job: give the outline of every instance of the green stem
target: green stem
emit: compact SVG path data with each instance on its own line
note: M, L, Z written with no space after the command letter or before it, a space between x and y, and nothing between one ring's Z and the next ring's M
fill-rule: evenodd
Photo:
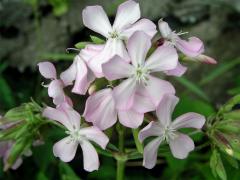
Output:
M133 136L134 138L135 144L139 153L143 154L143 147L141 143L138 138L139 130L140 129L132 129Z
M124 180L125 170L125 161L123 160L117 160L117 175L116 180Z
M125 170L125 164L127 160L127 159L124 153L125 149L124 151L124 136L125 130L123 126L119 123L118 122L116 129L117 127L118 137L118 145L120 153L119 155L115 157L117 161L117 173L116 180L124 180Z

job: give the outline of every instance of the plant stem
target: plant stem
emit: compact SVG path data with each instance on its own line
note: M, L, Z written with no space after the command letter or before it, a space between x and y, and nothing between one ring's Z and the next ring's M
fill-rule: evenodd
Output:
M143 147L141 143L138 138L139 130L140 129L132 129L133 136L134 138L135 144L139 153L143 154Z
M124 180L125 170L125 161L123 160L117 160L117 175L116 180Z
M124 151L124 131L125 131L123 126L119 123L120 124L117 124L118 140L118 145L120 153L119 155L115 157L117 161L117 173L116 180L124 180L125 170L125 164L127 160L126 155L124 153L125 149Z

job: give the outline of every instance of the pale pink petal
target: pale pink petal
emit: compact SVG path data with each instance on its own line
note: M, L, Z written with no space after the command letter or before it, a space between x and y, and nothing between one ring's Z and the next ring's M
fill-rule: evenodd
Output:
M108 62L113 56L118 55L126 61L129 62L129 57L124 44L122 40L118 39L108 39L104 48L102 52L93 57L92 59L88 61L88 65L89 67L94 73L96 77L103 77L102 66L102 64Z
M158 122L151 121L150 123L139 132L139 137L138 137L140 141L141 142L142 142L147 138L153 136L161 136L164 132L162 128Z
M149 49L150 49L151 45L151 40L150 36L149 36L143 32L139 31L136 31L129 39L127 45L128 52L132 63L136 68L138 65L142 66L144 62Z
M74 157L75 156L78 144L78 142L72 140L70 136L68 136L54 144L53 149L54 156L59 157L62 161L66 162L70 162Z
M136 111L137 112L142 113L151 112L149 111L154 111L156 107L155 106L153 102L150 97L150 96L146 95L148 94L145 88L141 86L138 86L136 90L136 91L133 104L132 109Z
M203 54L202 54L198 55L198 56L194 58L194 60L208 64L217 64L217 61L211 57L208 56Z
M161 34L163 38L170 38L172 33L172 31L167 22L166 22L161 19L158 21L158 26Z
M121 124L127 127L131 128L135 128L139 127L142 123L143 122L144 114L142 113L138 113L133 110L125 110L127 111L123 110L124 111L120 110L119 109L118 114L119 120Z
M92 58L98 54L104 49L105 45L106 44L87 44L89 45L85 45L87 46L79 52L81 53L79 54L82 59L86 62L87 62Z
M178 99L176 96L169 94L165 94L159 104L156 110L156 112L158 119L160 122L164 127L168 126L171 122L172 118L172 114L176 105L179 101L179 97Z
M85 117L86 121L91 122L96 126L101 129L104 130L110 127L117 122L117 113L115 107L115 103L112 96L112 91L109 87L109 89L104 89L97 92L88 97L85 108L84 114L83 116Z
M74 61L70 67L66 70L60 74L60 77L64 84L64 86L68 86L73 84L73 82L76 78L77 70L77 61L79 58L78 54L76 57L75 55Z
M191 112L184 114L180 116L173 121L172 126L174 129L187 128L192 128L201 129L203 126L206 120L205 121L205 117L199 114Z
M194 150L194 143L192 139L188 136L180 133L178 133L176 138L172 140L171 138L169 143L171 151L174 157L180 159L184 159L188 156L189 152L190 152Z
M153 22L148 19L142 19L140 20L129 27L123 30L122 34L120 35L127 39L128 39L132 36L134 32L138 31L142 31L152 38L156 33L157 32L156 27L156 26Z
M165 71L165 75L166 74L170 76L175 76L180 77L186 72L187 68L187 67L184 66L179 63L178 63L176 68L175 68L171 70Z
M111 32L112 30L111 25L107 16L105 12L101 6L87 6L82 12L83 24L90 29L106 37L108 37L110 31Z
M183 40L179 38L176 41L176 45L177 49L181 51L181 52L187 56L192 57L198 56L199 55L203 53L204 51L204 47L203 43L199 38L195 37L190 37L188 41L184 40Z
M23 162L22 158L18 158L12 166L11 169L15 170L19 168Z
M140 9L139 4L132 0L129 0L119 5L116 15L116 17L114 23L113 28L121 32L121 30L125 27L127 27L132 24L136 22L140 17Z
M115 56L108 61L110 62L105 63L102 65L103 73L108 80L114 80L128 77L132 75L134 70L132 66L123 60L120 56L117 55Z
M89 69L88 68L83 60L81 58L77 60L76 65L77 70L75 83L73 88L72 91L73 92L77 94L81 94L82 95L86 94L87 91L90 85L95 79L95 77L92 71Z
M66 103L65 105L59 106L58 109L53 108L49 107L46 107L43 112L43 116L53 120L57 121L62 124L69 130L73 130L80 127L80 118L81 118L79 114L68 105Z
M47 79L56 79L56 70L53 64L49 62L42 62L38 63L39 70L42 76L46 78Z
M79 134L84 136L85 137L89 140L94 142L100 146L104 149L105 149L107 144L108 144L109 140L109 139L99 128L92 126L93 127L88 127L80 129Z
M161 138L157 138L153 140L146 145L144 149L144 153L143 155L144 157L143 162L143 166L146 168L151 169L155 166L157 159L158 149L162 141L162 139Z
M81 148L82 148L84 164L84 169L87 171L91 172L95 170L98 170L99 166L99 160L98 155L95 149L91 143L85 140L84 140L80 142Z
M56 105L58 105L64 102L65 100L65 95L63 89L64 88L63 83L61 80L56 80L58 79L54 80L49 84L48 91L48 95L53 98L53 103Z
M162 80L158 78L152 76L148 76L149 79L146 86L145 87L148 94L155 106L156 107L159 103L165 94L175 94L175 90L171 83L167 82L169 81Z
M136 80L134 78L130 78L128 79L123 81L121 84L114 88L113 92L113 96L115 100L116 104L116 108L120 110L128 110L132 107L134 100L134 96L136 89Z
M157 72L169 70L173 69L177 66L178 60L178 55L175 48L174 48L170 46L161 46L157 48L147 60L145 66L152 72Z

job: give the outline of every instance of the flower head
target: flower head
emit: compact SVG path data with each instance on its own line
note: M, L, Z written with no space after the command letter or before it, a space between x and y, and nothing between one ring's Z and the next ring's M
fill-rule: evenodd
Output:
M106 146L109 140L108 138L101 130L94 126L90 127L80 128L80 119L81 117L72 107L65 103L66 104L62 104L56 108L47 107L43 112L43 116L56 121L64 125L67 129L66 133L68 136L56 143L53 148L53 152L55 156L60 158L62 161L67 162L71 161L75 156L77 149L79 143L83 151L84 165L84 169L87 171L92 171L97 170L99 166L99 162L98 155L94 147L89 141L93 141L104 149Z
M139 30L143 31L151 37L156 33L156 26L151 21L147 19L143 19L139 20L140 18L140 11L139 4L132 0L128 0L120 5L118 8L115 20L112 26L106 14L101 6L89 6L84 9L82 13L83 21L84 25L90 29L104 36L107 40L104 48L102 52L97 56L91 59L88 63L89 67L90 67L97 77L103 77L101 65L106 62L115 55L118 55L124 59L124 60L129 61L129 57L125 47L124 42L126 40L135 32Z
M173 47L167 46L163 46L159 47L152 53L150 57L146 57L149 50L151 46L151 39L148 35L141 31L137 31L132 35L128 41L127 45L127 49L131 60L131 64L129 64L120 57L116 56L112 57L109 62L103 64L103 72L105 76L108 80L113 80L127 78L121 84L114 88L113 93L116 103L116 107L121 110L125 109L129 109L133 107L134 101L138 99L134 96L136 96L136 92L142 94L146 97L151 100L156 107L164 94L174 94L175 90L173 86L168 82L157 78L152 75L153 73L160 72L173 69L177 66L178 58L176 51Z
M42 62L38 63L39 70L42 76L46 78L51 80L50 84L46 86L46 85L44 86L48 87L48 95L53 98L53 103L56 105L62 104L62 103L66 102L71 105L72 105L72 103L71 99L67 96L65 94L63 88L64 90L65 85L61 79L57 79L56 70L53 64L49 62Z
M143 164L145 167L150 169L154 167L156 163L158 149L161 143L165 141L169 144L171 152L175 158L183 159L187 157L190 151L194 150L194 142L189 136L182 133L177 130L184 128L192 128L201 129L205 122L205 118L201 115L196 113L187 113L178 117L173 121L171 120L171 116L175 107L179 100L178 98L173 95L165 95L157 108L156 113L158 118L157 122L152 121L144 128L140 131L139 135L139 139L142 143L147 137L155 136L156 138L149 142L144 149L144 159Z

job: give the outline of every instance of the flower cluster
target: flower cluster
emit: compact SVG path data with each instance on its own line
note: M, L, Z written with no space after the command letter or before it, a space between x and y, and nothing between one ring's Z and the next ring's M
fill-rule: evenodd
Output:
M181 76L186 72L187 68L180 63L179 53L189 60L215 64L215 60L203 54L204 50L204 46L201 40L196 37L191 37L187 40L181 39L182 32L178 33L171 30L168 24L161 19L158 23L162 43L157 45L153 40L158 31L156 25L151 21L147 19L141 19L140 7L138 3L132 0L128 0L118 7L116 17L112 26L109 19L101 6L89 6L84 9L82 13L83 22L86 27L103 36L106 40L104 44L89 44L84 47L74 59L73 64L57 78L56 71L52 63L48 62L39 63L39 69L41 74L46 78L52 80L48 86L48 93L56 107L46 107L43 113L43 116L56 121L65 126L67 137L56 143L53 148L54 155L58 157L63 161L68 162L74 158L78 145L82 148L84 159L84 170L91 171L98 169L99 165L98 155L94 147L90 142L94 142L104 149L108 143L109 139L102 131L113 126L118 121L124 126L130 128L138 128L143 122L145 113L155 112L159 121L153 121L140 131L138 139L142 142L147 138L151 136L157 137L145 146L143 156L144 156L143 165L147 168L153 168L156 163L158 148L164 141L169 144L173 156L180 159L186 158L190 151L194 150L194 143L190 137L178 131L180 128L192 128L201 129L205 122L205 118L202 115L194 113L188 113L179 117L172 122L171 115L178 100L175 94L175 89L171 83L162 79L165 75L172 76ZM83 116L88 123L92 123L92 127L81 127L80 123L81 117L73 108L73 104L71 100L64 92L64 88L68 86L73 86L72 92L81 95L85 95L90 87L99 78L104 78L108 80L109 84L104 88L97 91L91 92L86 102L85 109Z

